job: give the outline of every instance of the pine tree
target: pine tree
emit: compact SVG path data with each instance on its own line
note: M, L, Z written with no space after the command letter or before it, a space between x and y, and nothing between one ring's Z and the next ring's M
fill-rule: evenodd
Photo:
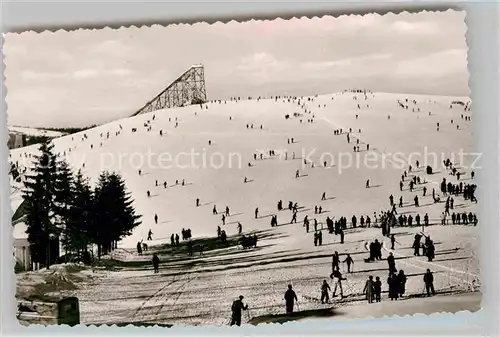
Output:
M87 179L83 178L83 174L79 170L71 186L71 196L67 220L64 227L62 238L62 243L66 251L80 255L81 252L86 252L90 243L91 243L90 232L92 227L93 195Z
M92 232L92 237L98 246L98 257L112 250L113 244L119 241L124 237L131 235L133 229L140 224L139 220L140 216L136 215L132 205L133 201L127 192L125 184L121 176L115 173L110 174L104 171L100 176L95 191L95 201L94 216Z
M40 155L35 156L34 167L32 171L25 183L25 188L23 197L26 203L26 220L28 239L33 262L39 263L43 265L48 269L54 259L51 253L51 246L54 247L53 240L59 233L57 226L57 212L58 208L55 201L57 174L56 156L53 152L53 146L49 141L41 144L39 149Z
M59 160L56 162L57 172L56 178L54 183L55 189L54 200L56 209L54 210L57 215L56 222L56 226L63 231L69 218L69 212L70 206L72 199L72 189L73 179L72 172L65 160Z

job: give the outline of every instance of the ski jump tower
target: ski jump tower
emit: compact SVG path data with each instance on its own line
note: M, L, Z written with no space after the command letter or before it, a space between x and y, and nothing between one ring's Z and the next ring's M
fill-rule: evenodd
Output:
M131 116L152 112L158 110L175 107L180 107L195 104L206 103L206 94L204 72L204 67L201 65L193 65L161 92Z

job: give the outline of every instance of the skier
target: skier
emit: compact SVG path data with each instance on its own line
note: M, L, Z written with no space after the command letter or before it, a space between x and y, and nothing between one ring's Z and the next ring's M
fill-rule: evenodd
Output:
M339 264L340 260L339 255L337 251L336 250L332 257L332 274L335 270L339 271Z
M427 244L426 253L427 253L426 255L428 259L429 263L430 262L434 259L435 255L435 248L432 240L429 240L429 243Z
M405 287L407 279L406 275L405 275L403 270L399 270L399 272L396 278L398 286L398 293L399 297L402 297L404 295L405 291Z
M347 254L347 256L345 260L343 262L347 264L347 267L348 273L351 273L351 265L355 264L354 263L353 259L351 258L350 254Z
M242 226L240 222L238 222L238 227L237 225L238 230L238 234L241 234L242 232Z
M326 200L326 192L323 192L321 199L322 201L325 200Z
M153 234L151 230L149 230L147 240L152 240L152 234Z
M293 313L294 307L294 302L297 301L298 303L298 299L296 293L293 291L292 286L291 284L288 285L288 289L285 293L284 298L286 302L286 313L288 314Z
M159 271L159 259L157 255L155 254L153 254L152 262L153 264L154 269L154 273L158 273Z
M420 256L420 250L421 242L420 244L421 236L422 235L416 234L415 237L414 242L412 247L414 250L414 256Z
M200 204L200 200L198 197L196 200L196 205L198 208Z
M255 219L259 218L258 217L259 210L258 207L255 209Z
M387 281L389 288L389 298L392 300L397 300L398 298L398 286L396 276L394 273L389 273L389 276Z
M427 269L427 271L424 276L423 279L427 293L428 296L434 295L435 295L435 292L433 282L434 280L432 272L431 273L430 269Z
M158 216L156 213L154 217L155 223L156 224L158 224Z
M231 310L232 310L232 317L230 325L232 326L235 325L240 326L241 324L241 311L243 310L247 310L248 308L248 304L245 306L242 301L244 297L245 296L240 295L238 300L236 300L233 302Z
M225 213L228 218L230 215L229 207L227 205L226 208Z
M374 284L374 288L375 298L376 302L380 302L381 300L381 288L382 284L380 280L380 277L377 276L375 281Z
M374 285L373 276L370 275L368 280L366 281L365 286L363 292L365 294L368 301L368 303L373 303L374 295Z
M218 214L217 210L215 205L214 204L213 211L213 215L214 215Z
M338 286L340 289L340 294L341 298L345 297L343 295L342 282L340 281L344 280L348 280L347 279L342 277L342 275L339 270L334 270L332 274L331 273L330 278L334 278L336 279L333 294L332 296L335 297L337 288Z
M395 265L395 259L392 253L389 253L389 256L387 258L388 265L389 267L389 271L390 273L394 273L397 272Z
M329 303L329 293L327 293L331 290L326 280L324 280L322 285L321 288L321 303L323 304L326 303L324 302Z

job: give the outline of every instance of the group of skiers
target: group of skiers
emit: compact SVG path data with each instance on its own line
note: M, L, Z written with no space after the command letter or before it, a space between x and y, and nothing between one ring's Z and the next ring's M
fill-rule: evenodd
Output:
M427 256L429 262L430 262L434 259L435 255L435 248L433 240L431 240L430 236L422 233L423 234L415 234L414 241L412 247L414 250L414 256L420 256L420 248L424 249L422 255ZM425 236L425 242L422 244L421 242L422 236Z
M478 222L477 216L471 212L467 213L467 212L460 213L456 212L458 213L453 212L451 215L452 224L461 224L465 225L472 224L476 226ZM442 224L444 225L448 224L448 220L447 215L449 215L449 210L447 213L446 211L442 213Z
M376 239L368 245L368 243L366 243L365 248L369 250L369 258L365 259L365 262L370 262L383 259L382 258L382 244L377 240L379 239Z

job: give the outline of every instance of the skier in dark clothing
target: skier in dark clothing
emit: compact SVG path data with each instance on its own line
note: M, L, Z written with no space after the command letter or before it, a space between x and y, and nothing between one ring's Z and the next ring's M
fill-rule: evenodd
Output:
M396 278L398 286L398 293L399 297L402 297L404 295L405 291L405 287L407 279L406 275L405 275L403 270L399 270L399 272Z
M398 287L396 275L394 273L390 273L388 278L387 282L389 286L389 298L392 300L397 300L398 298Z
M156 224L158 224L158 216L156 213L154 217L155 223Z
M296 293L293 291L291 283L289 286L288 284L288 289L285 293L284 298L286 302L286 312L287 314L292 313L294 309L294 305L295 301L299 301L298 300Z
M374 284L374 288L375 298L376 302L380 302L381 300L381 290L382 284L379 277L377 276L375 281Z
M332 271L333 273L336 269L338 272L339 268L339 255L337 251L335 251L334 255L332 257Z
M345 260L343 262L347 264L347 269L349 274L351 271L351 265L354 264L353 260L350 255L351 254L347 254L347 256Z
M324 280L322 285L321 288L321 303L323 304L326 303L324 302L329 303L329 293L327 293L331 290L326 280Z
M392 253L389 253L389 256L387 258L388 265L389 267L389 271L390 273L394 273L398 271L397 270L395 266L395 259Z
M154 273L158 273L159 271L159 259L157 255L155 254L153 254L152 262L153 264L154 269Z
M435 295L435 292L433 282L434 280L432 272L431 273L430 269L427 269L427 271L424 276L423 278L425 285L425 286L427 293L428 296L434 295Z
M435 248L433 243L432 240L430 240L427 246L426 253L427 253L426 256L428 257L428 261L430 262L434 259L435 255Z
M247 310L248 308L248 304L245 306L242 301L244 297L244 296L240 295L238 300L236 300L233 302L231 310L232 310L232 317L230 325L232 326L234 325L241 326L241 314L242 310Z
M414 256L420 256L420 248L421 244L420 241L422 237L421 235L417 234L415 236L414 242L412 247L414 250Z
M394 250L394 244L396 240L395 241L395 237L393 233L390 238L391 242L391 250Z

